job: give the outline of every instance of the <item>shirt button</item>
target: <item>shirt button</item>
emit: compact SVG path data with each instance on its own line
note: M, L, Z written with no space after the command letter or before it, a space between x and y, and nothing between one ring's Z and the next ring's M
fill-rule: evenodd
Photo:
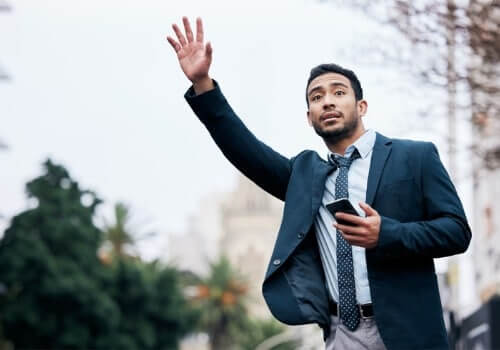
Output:
M281 262L281 260L279 259L275 259L273 262L274 265L276 266L280 264Z

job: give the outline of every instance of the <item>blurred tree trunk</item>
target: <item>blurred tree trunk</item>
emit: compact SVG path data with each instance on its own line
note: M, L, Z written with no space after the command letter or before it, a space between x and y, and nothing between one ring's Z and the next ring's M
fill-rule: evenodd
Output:
M0 15L2 12L5 13L10 12L12 9L10 5L6 2L4 0L0 0ZM0 65L0 82L2 81L6 81L10 80L10 77L4 69L3 71L1 64Z
M475 262L477 292L483 303L495 294L500 294L500 251L498 244L500 237L500 229L498 222L500 215L500 189L498 185L500 178L500 52L500 1L488 1L470 0L468 12L475 29L470 35L471 63L468 68L468 72L471 94L472 116L475 138L474 151L479 157L474 160L474 231L476 233L474 258Z

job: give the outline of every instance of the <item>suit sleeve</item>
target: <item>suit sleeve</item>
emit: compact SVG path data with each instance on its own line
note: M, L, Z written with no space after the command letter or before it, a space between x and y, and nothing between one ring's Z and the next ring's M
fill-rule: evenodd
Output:
M436 147L431 143L426 143L426 148L422 155L422 172L421 177L426 219L424 221L403 223L387 217L382 217L378 244L376 248L377 254L389 258L426 257L438 258L465 252L471 240L471 231L466 219L464 211L455 189L439 157Z
M184 97L194 112L207 129L212 137L227 159L246 176L267 192L284 201L288 183L291 173L293 158L291 160L283 156L256 138L235 113L220 90L218 83L214 80L215 88L200 95L195 94L193 87L189 88Z

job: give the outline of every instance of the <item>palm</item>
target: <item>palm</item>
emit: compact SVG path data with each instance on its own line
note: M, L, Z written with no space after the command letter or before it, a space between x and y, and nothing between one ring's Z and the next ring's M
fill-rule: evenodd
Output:
M192 42L182 48L177 54L178 59L182 69L186 76L192 81L202 77L208 74L209 67L210 65L210 61L205 53L205 49L203 43L197 42Z
M172 25L178 41L168 36L167 39L176 52L181 67L186 76L193 82L208 76L208 73L211 62L212 49L210 43L204 45L203 38L203 26L200 18L197 19L196 24L196 38L194 38L188 19L183 16L183 22L185 30L185 36L180 30L176 24Z

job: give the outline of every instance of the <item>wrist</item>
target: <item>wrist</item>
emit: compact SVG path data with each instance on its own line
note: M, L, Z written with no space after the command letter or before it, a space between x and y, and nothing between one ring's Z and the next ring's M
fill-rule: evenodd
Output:
M207 76L202 78L195 81L193 81L193 87L196 94L197 95L199 95L210 90L214 89L214 84L211 78L207 75Z

